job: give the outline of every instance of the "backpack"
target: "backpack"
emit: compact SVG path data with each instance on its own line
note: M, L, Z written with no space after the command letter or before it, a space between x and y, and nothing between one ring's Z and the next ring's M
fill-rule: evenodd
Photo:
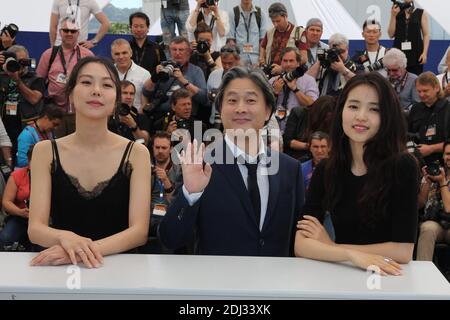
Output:
M234 14L235 29L238 26L240 18L240 11L239 6L236 6L233 8ZM258 27L259 31L261 28L261 8L257 6L255 6L256 12L256 20Z

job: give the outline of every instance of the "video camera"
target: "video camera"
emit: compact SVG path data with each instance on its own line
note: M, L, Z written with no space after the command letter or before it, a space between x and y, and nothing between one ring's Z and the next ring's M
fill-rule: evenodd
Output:
M363 65L366 72L376 71L384 68L383 59L384 58L379 59L372 64L371 65L369 57L367 55L363 55L359 57L359 60L362 65Z
M163 67L158 74L158 79L163 82L164 82L168 81L172 76L173 78L173 73L175 68L183 68L179 64L174 61L170 60L166 61L161 62L161 66Z
M391 0L394 6L395 6L395 5L399 7L401 11L402 11L411 7L412 5L412 3L407 3L395 0Z
M17 58L16 53L7 51L5 51L0 54L1 56L2 54L5 58L4 64L6 65L6 69L7 71L12 73L16 72L20 70L21 66L30 67L34 69L36 67L36 63L35 59L32 58L22 59L17 60Z
M328 49L318 48L317 51L317 57L320 62L320 65L325 68L328 68L332 63L337 62L339 61L340 55L340 54L344 52L344 50L334 47Z
M5 33L7 31L12 39L13 38L14 38L18 32L19 30L18 26L15 24L11 23L7 25L6 25L1 29L0 34L1 35Z
M289 82L295 79L297 79L303 76L308 69L307 69L306 65L301 65L291 72L284 72L281 74L281 78L286 82Z

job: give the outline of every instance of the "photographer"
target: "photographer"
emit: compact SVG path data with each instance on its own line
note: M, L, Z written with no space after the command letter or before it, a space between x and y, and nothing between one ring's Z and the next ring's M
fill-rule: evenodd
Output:
M227 12L218 8L218 0L197 0L197 5L195 10L191 12L186 23L186 28L188 32L188 37L189 41L193 41L195 39L194 32L200 22L206 23L211 29L214 36L214 40L211 47L212 51L218 51L226 42L226 36L229 32L229 17Z
M177 90L171 95L170 102L172 110L166 114L166 116L157 121L154 126L156 130L166 131L168 133L184 139L188 131L190 136L190 140L194 140L194 127L195 119L192 115L192 94L186 89L182 88ZM204 124L202 122L202 134L206 129ZM176 131L177 129L185 129L183 130Z
M145 247L146 253L167 253L167 250L160 244L157 233L158 226L166 212L168 207L171 203L174 192L177 188L177 183L181 184L181 169L180 165L174 164L171 159L171 136L168 132L159 131L152 137L152 145L151 150L152 160L151 191L151 219L149 233L149 242Z
M195 40L192 45L193 50L194 50L189 62L201 68L203 72L206 80L208 78L211 72L221 67L221 63L220 54L218 51L212 51L211 46L213 42L213 35L210 27L204 22L200 22L197 27L194 33L195 35Z
M423 9L419 9L415 7L413 0L406 0L403 2L392 0L394 4L391 10L391 15L388 30L389 37L394 39L393 47L400 49L406 54L408 64L407 70L419 76L423 71L423 67L427 60L430 39L429 32L429 26L428 15Z
M28 121L36 119L42 109L43 103L42 99L45 89L44 79L37 76L31 69L32 61L29 57L28 51L25 47L18 45L14 45L5 52L0 55L0 63L2 66L0 76L0 103L1 117L9 137L13 145L12 155L15 155L17 151L17 139L22 129Z
M356 67L354 63L350 58L348 53L349 47L349 41L344 35L337 33L331 36L328 43L330 48L318 54L318 61L308 70L308 74L319 80L319 86L320 96L329 95L338 96L348 80L355 76Z
M386 48L382 46L379 42L381 35L381 25L378 21L374 20L366 20L363 25L363 30L362 35L365 41L365 50L356 50L352 58L356 65L357 72L368 72L375 71L379 72L382 76L386 77L387 74L384 68L383 62L383 58L387 50Z
M450 172L450 141L447 140L444 144L443 152L444 168L437 166L431 168L426 166L422 168L423 177L418 200L420 208L424 208L424 214L423 219L425 220L420 226L420 233L417 246L417 260L428 261L432 261L436 241L450 243L450 192L449 188Z
M306 64L309 69L317 60L317 50L320 48L329 49L329 45L321 41L320 42L323 32L323 25L322 21L318 18L312 18L308 20L306 27L306 38L308 46L307 57L308 55L308 60Z
M294 108L300 106L308 107L318 98L319 94L318 88L314 78L309 75L304 73L306 71L301 66L301 56L299 50L294 47L286 47L281 54L282 59L281 61L282 75L271 78L269 81L272 85L276 97L277 109L275 113L280 125L281 133L284 133L285 125L290 112Z
M111 47L111 55L115 64L115 66L118 72L120 80L127 80L133 83L136 89L135 94L133 105L137 108L138 111L141 111L143 105L145 105L145 101L142 101L142 89L145 82L151 78L151 74L147 70L142 67L138 65L131 59L132 55L132 50L128 41L122 38L118 38L112 42Z
M307 51L308 47L304 29L304 27L296 26L289 21L286 7L282 3L276 2L271 5L268 10L273 27L267 31L263 39L260 44L259 66L267 65L272 67L272 74L277 75L281 73L281 54L283 49L287 47L297 47L300 51L302 63L307 62Z
M413 105L409 114L408 121L408 133L418 137L416 142L419 150L427 165L442 158L443 143L449 138L450 114L450 107L449 102L444 98L440 98L441 90L439 82L436 77L432 72L425 72L418 77L416 81L416 88L421 102Z
M138 113L137 109L133 106L136 90L134 85L131 81L125 80L120 81L121 89L121 100L122 104L117 107L114 116L109 122L109 129L114 132L132 141L135 141L141 139L144 141L144 145L147 145L149 140L148 121L145 115Z
M0 32L0 51L3 51L8 49L12 46L16 44L15 40L17 34L19 30L17 25L16 25L12 23L8 25L5 25L3 28Z
M159 45L149 39L147 35L149 31L150 23L149 17L144 12L135 12L129 16L129 24L131 32L133 36L131 40L129 41L132 52L132 59L134 63L150 72L151 76L156 78L156 66L160 64L161 61L165 61L166 59L164 51L160 49Z
M416 74L408 72L406 68L407 66L407 59L404 53L400 50L396 48L391 48L386 54L383 59L383 61L387 74L388 79L394 88L399 97L401 106L408 111L411 109L412 105L420 101L420 99L417 92L415 83L418 76Z
M199 67L189 63L191 52L190 44L186 38L180 37L175 37L171 42L169 48L172 60L168 61L157 66L158 78L155 83L153 78L146 81L143 92L148 99L150 103L144 107L144 111L150 119L151 122L156 121L164 116L171 108L169 99L173 92L181 88L185 88L191 92L192 96L192 115L197 116L201 106L209 107L209 103L206 90L206 82L203 73Z
M226 45L220 49L220 58L222 67L215 70L211 73L207 81L208 96L212 105L211 116L209 120L210 124L215 126L217 129L221 129L222 125L220 118L220 114L216 111L214 103L217 94L222 81L223 76L232 68L236 66L240 65L240 50L238 46L234 45Z

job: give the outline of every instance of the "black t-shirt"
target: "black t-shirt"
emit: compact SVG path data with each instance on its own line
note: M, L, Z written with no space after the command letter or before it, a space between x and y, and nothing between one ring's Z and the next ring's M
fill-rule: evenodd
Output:
M416 134L418 133L419 135L418 143L430 145L443 142L450 136L449 128L445 129L445 118L450 116L446 113L450 112L450 105L446 99L439 99L430 108L422 102L414 104L408 118L408 132ZM436 160L440 160L442 156L442 153L434 153L424 159L429 163ZM446 125L449 127L450 123Z
M357 203L367 179L367 175L358 177L353 174L350 169L344 174L344 178L340 185L342 189L342 197L331 215L335 231L336 238L335 242L342 244L354 244L359 245L390 242L414 243L416 239L418 219L418 192L419 188L418 169L416 162L409 154L401 157L396 165L395 174L391 179L396 179L392 192L388 200L388 213L377 224L374 228L367 227ZM303 213L317 217L323 224L324 214L323 201L326 190L324 182L324 170L326 161L322 161L314 170L307 195Z
M164 51L155 43L147 39L145 41L142 47L139 47L136 42L134 37L129 41L132 52L132 60L138 65L150 72L153 79L155 83L157 78L156 68L161 62L167 60Z

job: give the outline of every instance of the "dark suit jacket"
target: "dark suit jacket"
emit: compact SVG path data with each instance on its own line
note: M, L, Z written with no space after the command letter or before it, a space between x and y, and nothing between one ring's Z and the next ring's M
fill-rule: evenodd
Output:
M293 256L293 246L297 221L303 205L304 193L302 173L300 163L289 156L273 152L272 156L279 156L279 170L277 174L269 175L269 193L268 206L262 230L258 227L250 198L237 164L213 164L211 178L201 197L195 204L191 207L180 189L176 199L169 208L159 228L160 239L166 247L176 249L188 243L195 235L196 245L196 253L211 255L270 256Z

